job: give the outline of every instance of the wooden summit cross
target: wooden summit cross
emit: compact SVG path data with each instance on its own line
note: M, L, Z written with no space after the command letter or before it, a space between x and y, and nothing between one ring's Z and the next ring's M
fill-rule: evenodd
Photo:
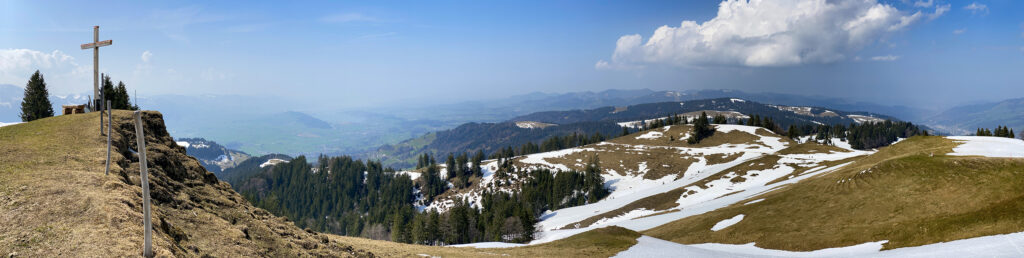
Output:
M108 46L112 45L112 40L99 41L99 26L94 26L94 39L92 43L81 44L81 49L93 49L94 57L93 63L94 67L94 95L90 104L92 112L103 108L103 102L99 95L99 78L98 65L99 47ZM100 119L100 134L103 135L103 117L101 112ZM109 109L109 106L104 108Z
M99 96L99 79L98 64L99 48L104 46L108 46L112 45L112 40L99 41L99 26L94 26L94 39L92 43L81 44L81 49L93 49L94 57L93 63L94 67L94 90L93 103L90 104L94 111L98 109L102 104L101 100ZM102 127L102 119L101 121L101 129Z

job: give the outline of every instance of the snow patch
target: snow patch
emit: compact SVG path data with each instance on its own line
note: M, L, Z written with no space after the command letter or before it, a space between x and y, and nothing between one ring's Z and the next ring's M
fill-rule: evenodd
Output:
M176 144L185 148L187 148L191 145L188 142L184 141L176 141Z
M1024 158L1024 141L1017 139L1001 137L979 136L952 136L947 139L956 140L960 145L953 148L953 152L947 155L960 156L979 156L992 157L1015 158Z
M23 123L21 122L14 122L10 123L0 122L0 127L8 126Z
M260 168L265 168L263 167L271 166L283 163L287 163L288 161L282 159L278 159L274 158L275 159L270 159L260 165Z
M886 120L879 118L878 118L871 116L858 115L854 115L850 114L852 115L847 115L848 118L853 119L856 123L861 124L866 122L875 123L883 122Z
M744 214L740 214L731 218L723 220L715 224L711 229L713 231L718 231L726 228L730 226L734 225L739 222L744 218Z
M515 123L517 127L527 129L534 129L545 128L550 126L554 126L555 124L546 123L531 121L517 121Z
M645 134L635 137L635 139L657 139L663 137L663 133L658 131L650 131L646 133Z

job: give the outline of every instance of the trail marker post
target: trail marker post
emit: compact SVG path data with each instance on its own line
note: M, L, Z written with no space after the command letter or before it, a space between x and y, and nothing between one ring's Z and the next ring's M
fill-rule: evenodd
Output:
M106 164L105 175L109 175L109 172L111 160L111 124L112 126L111 117L112 113L110 108L111 104L111 100L107 100L105 104L106 104L107 119L108 124L107 125L107 160Z
M99 48L104 46L108 46L112 45L112 40L99 41L99 26L94 26L94 39L92 43L81 44L81 49L93 49L94 57L93 63L94 67L94 94L90 104L92 107L97 108L103 104L99 99L99 81L98 62ZM102 120L102 115L100 120L101 130L101 134L103 125Z
M144 244L143 255L146 257L153 257L153 253L151 247L151 230L150 205L150 197L148 179L148 172L146 155L145 140L140 111L135 111L133 115L135 121L137 144L140 167L141 182L143 193L144 237Z

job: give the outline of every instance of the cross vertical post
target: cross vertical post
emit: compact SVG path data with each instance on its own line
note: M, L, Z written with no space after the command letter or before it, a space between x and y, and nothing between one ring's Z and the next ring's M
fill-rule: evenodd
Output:
M99 46L93 47L94 57L93 63L94 65L94 101L99 99L99 79L98 64ZM98 35L99 33L99 26L94 26L94 39L93 43L98 45L99 39ZM94 108L100 106L94 103L93 103ZM102 127L102 115L101 117L101 129Z
M94 67L94 78L93 82L94 90L94 94L89 104L92 111L101 110L104 103L100 99L98 62L99 47L108 46L112 45L112 40L99 41L99 26L94 26L93 41L92 43L81 44L81 49L93 49L94 55L93 63ZM100 133L103 133L103 121L102 114L100 116Z

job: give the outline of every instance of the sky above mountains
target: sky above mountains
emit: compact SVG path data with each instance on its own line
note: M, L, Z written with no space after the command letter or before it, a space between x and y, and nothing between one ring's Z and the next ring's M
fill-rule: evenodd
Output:
M1008 0L951 1L933 0L853 0L753 1L525 1L503 2L440 1L306 2L297 5L274 2L125 2L95 1L81 2L5 1L0 4L0 84L24 85L33 70L42 70L54 94L91 93L91 52L78 48L92 39L92 25L101 25L100 40L113 39L113 46L101 48L100 69L143 95L172 94L230 94L275 96L343 107L394 105L395 101L431 101L450 102L533 92L599 91L606 89L726 89L819 95L939 108L976 101L1024 97L1024 2Z

